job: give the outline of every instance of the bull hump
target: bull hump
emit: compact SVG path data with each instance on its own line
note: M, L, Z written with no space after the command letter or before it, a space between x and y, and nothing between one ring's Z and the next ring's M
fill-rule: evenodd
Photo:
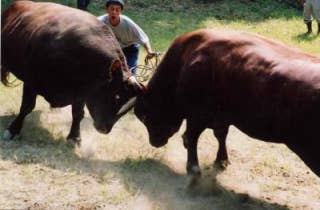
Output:
M28 70L29 71L41 73L46 68L40 68L43 63L39 62L39 57L52 64L52 74L58 70L54 67L60 67L68 72L74 67L78 67L81 62L81 68L87 69L93 64L98 67L94 71L99 74L105 73L109 68L112 61L123 57L120 46L110 29L106 26L93 15L83 11L52 3L38 3L26 1L18 1L10 6L4 13L6 18L2 20L7 29L2 31L3 43L6 43L7 55L13 55L6 58L8 65L14 65L14 69L27 69L22 67L26 62L21 60L26 60L22 52L27 52L29 59L27 63L36 64L37 66ZM13 22L14 18L19 15L19 21ZM19 52L13 52L9 49L19 49ZM52 62L58 58L59 62ZM15 32L9 34L9 31ZM28 39L28 42L22 40ZM18 55L13 57L14 53ZM20 24L18 28L16 24Z

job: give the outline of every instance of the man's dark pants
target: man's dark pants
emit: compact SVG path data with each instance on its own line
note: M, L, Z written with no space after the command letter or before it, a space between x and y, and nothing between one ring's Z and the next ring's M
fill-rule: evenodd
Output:
M126 58L128 66L131 71L131 73L135 75L136 73L136 67L138 63L138 59L139 49L140 45L138 44L134 44L132 45L131 45L122 49Z

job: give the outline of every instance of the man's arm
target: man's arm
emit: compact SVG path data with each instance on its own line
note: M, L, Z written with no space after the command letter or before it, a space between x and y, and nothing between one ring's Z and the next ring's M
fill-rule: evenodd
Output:
M150 59L151 59L156 56L156 55L155 51L154 53L151 47L150 42L146 42L148 43L144 43L143 46L145 49L147 53L147 55L145 59L149 60Z

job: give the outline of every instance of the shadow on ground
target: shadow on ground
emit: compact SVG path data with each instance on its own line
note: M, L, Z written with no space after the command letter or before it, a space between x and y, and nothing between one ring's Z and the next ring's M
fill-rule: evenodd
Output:
M40 123L40 111L34 111L31 115L25 122L23 135L12 141L0 141L0 159L5 160L12 161L18 164L38 164L68 173L70 171L77 174L84 174L95 178L100 183L107 185L103 180L106 173L113 172L129 192L134 195L143 195L153 202L166 209L198 209L200 203L202 209L268 209L283 210L289 208L276 204L272 204L246 194L240 194L223 186L217 181L216 175L221 172L214 168L207 169L201 177L189 177L184 174L179 174L175 172L169 167L158 160L141 158L137 159L128 158L121 161L109 161L81 158L74 152L74 148L66 144L63 138L54 138L50 132L42 127ZM0 133L2 135L8 124L14 119L14 115L0 116ZM33 132L26 132L31 128Z
M319 37L320 39L320 35L318 35L315 33L308 34L306 33L301 33L303 34L299 34L293 37L295 39L298 41L305 41L309 42L313 41Z

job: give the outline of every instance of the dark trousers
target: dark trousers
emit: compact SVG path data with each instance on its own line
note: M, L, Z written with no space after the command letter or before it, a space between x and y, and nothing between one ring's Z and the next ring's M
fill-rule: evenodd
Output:
M139 49L140 45L138 44L134 44L132 45L131 45L122 49L124 54L125 55L128 66L132 74L136 75L136 69L135 67L137 66L138 62Z
M86 11L87 9L88 4L89 6L90 0L77 0L77 8L83 10L84 10Z

